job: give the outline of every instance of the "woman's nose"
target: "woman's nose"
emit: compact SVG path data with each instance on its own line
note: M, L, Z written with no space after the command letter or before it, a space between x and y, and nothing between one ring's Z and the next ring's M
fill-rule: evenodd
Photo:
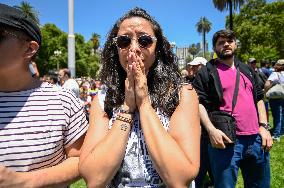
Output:
M141 51L139 44L137 40L138 39L133 39L131 40L130 49L129 50L136 53Z

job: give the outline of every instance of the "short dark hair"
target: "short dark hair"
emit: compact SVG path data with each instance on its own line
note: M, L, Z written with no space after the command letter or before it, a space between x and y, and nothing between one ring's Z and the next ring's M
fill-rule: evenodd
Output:
M222 38L226 38L231 39L235 41L236 41L236 37L233 31L229 30L220 30L216 32L213 36L212 42L213 46L214 49L218 39L222 37Z
M58 76L54 75L51 75L50 78L51 81L52 79L54 83L58 83Z
M70 77L71 79L71 73L69 69L65 68L61 70L64 72L64 75L67 75L69 79Z

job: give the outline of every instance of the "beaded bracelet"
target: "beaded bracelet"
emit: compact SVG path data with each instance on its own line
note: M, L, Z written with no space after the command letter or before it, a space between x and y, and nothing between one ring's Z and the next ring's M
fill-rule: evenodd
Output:
M118 115L117 115L116 119L127 123L132 124L133 123L133 119L128 118Z

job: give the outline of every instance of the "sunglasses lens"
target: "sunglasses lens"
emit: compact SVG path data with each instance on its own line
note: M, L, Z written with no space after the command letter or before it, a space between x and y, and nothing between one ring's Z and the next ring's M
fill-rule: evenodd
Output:
M130 45L131 41L131 40L132 39L127 36L122 36L124 35L117 37L116 43L118 47L122 49L126 48Z
M151 36L145 35L143 35L139 37L138 40L139 45L143 48L148 48L153 42L153 38L152 40Z

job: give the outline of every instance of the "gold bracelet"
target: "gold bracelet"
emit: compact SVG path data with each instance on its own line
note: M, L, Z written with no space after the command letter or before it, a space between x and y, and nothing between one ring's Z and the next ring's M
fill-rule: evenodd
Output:
M116 120L118 120L131 124L133 123L133 119L124 117L119 115L117 115Z

